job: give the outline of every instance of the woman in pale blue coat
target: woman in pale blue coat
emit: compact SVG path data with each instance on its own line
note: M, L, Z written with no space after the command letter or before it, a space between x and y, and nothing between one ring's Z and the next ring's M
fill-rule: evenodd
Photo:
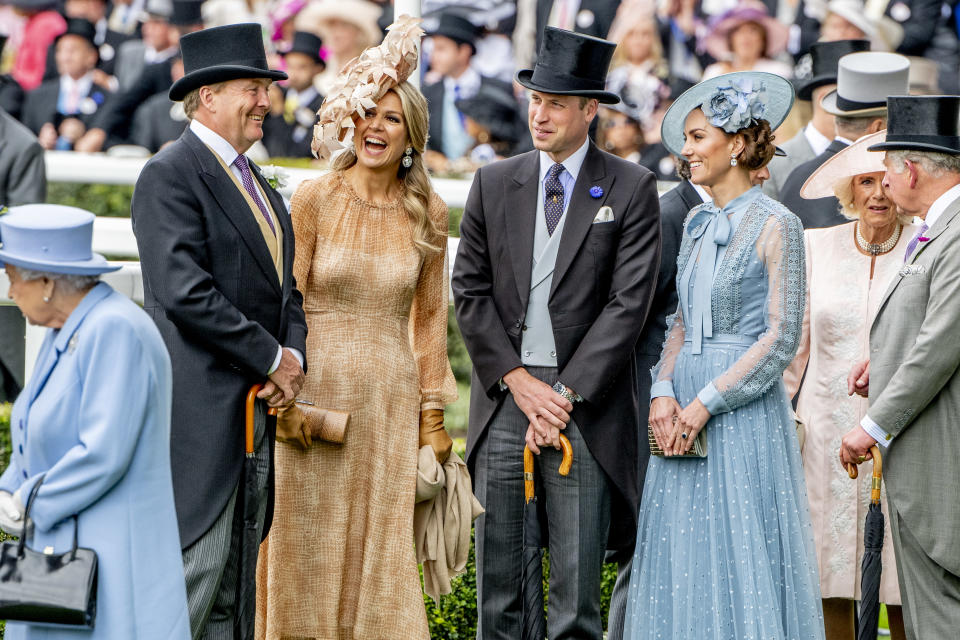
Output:
M802 227L797 217L752 185L750 173L763 168L774 154L772 130L781 123L794 101L790 82L769 73L747 72L724 75L704 82L682 94L664 117L661 137L669 150L689 161L693 182L710 188L714 200L692 209L687 219L678 258L679 309L670 326L660 362L655 369L649 420L654 437L667 456L650 458L641 503L628 602L625 638L632 640L676 639L717 640L824 640L816 559L795 424L781 378L799 345L803 315L805 270ZM706 458L683 458L702 430L706 439Z
M91 249L93 215L79 209L52 205L25 205L0 217L0 258L10 282L10 295L31 324L49 327L30 379L12 409L11 424L13 450L10 464L0 478L0 527L19 536L23 521L23 505L37 481L43 479L29 514L33 533L26 542L33 549L51 548L59 554L71 548L76 514L80 547L92 548L98 555L97 611L94 630L50 628L10 621L6 625L5 640L44 638L140 640L189 638L184 577L174 505L170 464L171 369L168 355L153 322L133 302L98 280L99 274L115 269Z

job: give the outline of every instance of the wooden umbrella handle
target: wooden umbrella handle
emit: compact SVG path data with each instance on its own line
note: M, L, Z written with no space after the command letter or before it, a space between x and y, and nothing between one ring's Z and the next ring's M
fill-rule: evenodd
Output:
M529 447L525 446L524 451L524 490L526 503L533 499L535 490L534 487L534 455ZM572 468L573 458L573 451L572 446L568 438L564 435L560 434L560 442L562 454L562 460L557 472L562 476L567 476Z
M252 456L254 452L254 417L255 413L254 408L257 394L262 389L264 385L259 383L251 386L246 395L245 410L245 453ZM267 410L268 415L277 416L277 409L272 407Z
M882 456L878 445L872 445L870 450L874 464L873 469L871 488L871 501L875 504L879 504L882 473ZM856 479L858 476L858 469L857 465L847 463L847 468L848 474L851 479Z

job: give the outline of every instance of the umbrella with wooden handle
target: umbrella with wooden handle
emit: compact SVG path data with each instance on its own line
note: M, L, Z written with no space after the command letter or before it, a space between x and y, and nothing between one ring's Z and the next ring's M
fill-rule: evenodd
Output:
M884 516L880 508L882 468L882 458L879 447L875 445L870 448L873 461L873 471L871 489L871 501L864 525L864 552L861 565L861 599L858 623L858 640L876 640L879 617L879 593L882 570L881 554L884 535ZM848 464L847 468L850 478L855 479L858 474L857 465Z
M245 454L241 485L243 489L238 498L242 501L235 508L241 509L243 516L243 525L239 557L240 561L237 582L235 626L235 638L239 640L252 639L254 634L254 621L256 605L256 576L257 554L260 542L258 528L258 512L260 507L259 490L257 480L257 465L254 442L255 404L257 393L263 388L263 384L254 384L247 392L245 406ZM274 408L269 408L267 414L276 416L278 410Z
M522 603L522 633L521 640L543 640L546 636L546 624L544 612L542 566L542 539L535 486L534 455L528 447L524 447L524 484L525 502L523 518L521 593ZM560 438L562 457L558 472L563 477L569 474L573 461L573 450L568 438L561 433Z

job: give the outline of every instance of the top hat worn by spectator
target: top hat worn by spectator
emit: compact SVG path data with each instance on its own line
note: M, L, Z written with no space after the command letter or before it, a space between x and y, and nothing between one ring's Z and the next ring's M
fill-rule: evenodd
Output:
M518 121L517 102L513 96L496 85L488 84L482 84L473 97L456 101L455 106L463 115L472 119L489 132L495 140L513 144L519 141L525 132L521 130L526 124Z
M276 81L287 79L287 73L269 69L263 43L260 25L253 23L246 23L205 29L183 36L180 41L185 75L171 86L169 96L172 101L181 101L191 91L203 86L234 79L263 78Z
M960 96L889 96L888 101L888 123L885 141L869 147L868 151L895 151L899 150L943 153L960 157Z
M93 50L97 53L98 59L100 54L99 47L95 44L96 29L95 25L89 21L83 18L68 18L67 21L66 31L58 35L54 40L54 45L60 41L60 39L66 36L76 36L86 41Z
M887 110L887 96L900 95L908 93L909 61L905 56L884 52L860 52L844 56L839 60L837 76L837 88L824 96L820 104L825 111L835 116L856 117L883 116Z
M534 69L523 69L517 72L516 81L527 89L550 94L579 96L596 99L602 104L615 104L621 101L617 94L604 90L607 72L616 44L609 41L548 26L543 33L542 43Z
M439 22L436 28L427 31L427 36L441 36L446 37L459 44L466 44L470 45L474 53L476 53L476 42L481 34L481 30L468 19L462 15L451 11L445 11L439 15Z
M202 1L196 0L172 0L172 8L169 21L171 25L184 27L186 26L203 25L201 9Z
M749 22L756 23L764 29L766 42L765 56L772 59L786 50L789 38L789 30L785 25L775 18L770 16L765 5L760 2L751 0L740 3L736 6L711 20L708 33L704 43L705 48L710 55L718 60L728 60L732 54L730 47L729 37L731 33L742 25Z
M312 33L301 31L296 31L290 49L282 54L287 55L291 53L299 53L308 56L313 59L315 63L323 64L324 62L320 54L320 51L323 45L321 38Z
M173 12L173 4L172 0L147 0L141 20L145 21L149 19L156 20L169 21Z
M839 41L820 42L814 43L810 50L812 61L812 76L797 88L797 97L801 100L811 100L813 91L822 86L837 83L839 61L844 55L871 50L869 40L837 40Z

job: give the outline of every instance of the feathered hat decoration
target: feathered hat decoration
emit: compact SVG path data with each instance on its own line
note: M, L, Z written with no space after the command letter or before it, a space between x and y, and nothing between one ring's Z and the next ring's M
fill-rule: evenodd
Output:
M403 15L387 28L388 33L380 45L367 48L362 54L345 65L330 89L318 112L319 122L315 125L312 147L315 156L322 159L330 159L336 152L353 147L353 130L358 119L365 119L367 110L374 108L379 100L391 89L407 79L416 70L419 59L420 43L424 32L420 26L421 19Z

